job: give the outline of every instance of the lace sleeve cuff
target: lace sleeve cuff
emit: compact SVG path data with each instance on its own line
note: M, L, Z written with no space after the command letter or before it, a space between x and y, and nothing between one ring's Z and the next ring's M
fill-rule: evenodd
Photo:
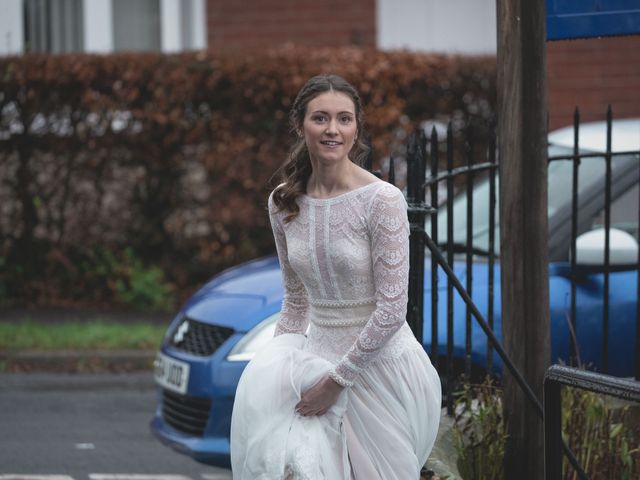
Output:
M362 368L356 365L346 356L345 356L329 374L331 378L344 387L349 387L353 385L356 378L362 370Z
M352 386L355 382L347 380L341 376L337 373L336 369L329 371L329 377L335 381L337 383L343 387L347 388Z

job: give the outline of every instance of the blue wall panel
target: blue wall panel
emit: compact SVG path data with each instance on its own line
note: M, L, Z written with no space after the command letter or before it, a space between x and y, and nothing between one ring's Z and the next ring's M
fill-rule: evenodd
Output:
M640 34L640 0L547 0L547 40L555 40L609 36Z

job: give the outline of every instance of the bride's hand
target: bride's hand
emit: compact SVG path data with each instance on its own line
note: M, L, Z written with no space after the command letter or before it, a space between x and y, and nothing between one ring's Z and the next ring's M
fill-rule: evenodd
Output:
M343 388L326 374L322 379L302 394L302 398L295 408L296 412L303 416L312 416L325 414L328 410L336 401Z

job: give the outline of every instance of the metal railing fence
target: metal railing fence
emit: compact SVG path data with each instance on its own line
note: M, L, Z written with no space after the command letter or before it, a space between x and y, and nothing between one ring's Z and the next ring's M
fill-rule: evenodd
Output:
M435 127L428 138L422 130L410 137L407 149L407 178L406 193L410 226L410 257L409 300L407 320L417 338L424 344L425 249L430 251L430 357L443 376L448 413L453 414L453 401L451 391L461 374L467 379L471 378L473 367L472 316L487 339L485 365L485 372L494 373L494 351L512 375L542 419L543 407L531 388L503 349L494 331L495 305L497 206L497 158L494 123L480 161L474 148L472 130L467 131L468 137L464 143L465 165L454 166L454 137L451 123L448 127L443 150ZM581 279L576 257L576 241L579 233L584 230L579 221L579 183L580 163L583 159L601 157L605 160L605 200L604 204L605 256L601 271L604 277L602 365L607 372L609 351L609 275L617 269L611 265L610 242L612 192L612 160L620 156L638 155L637 176L640 180L640 151L624 152L613 152L611 142L612 116L610 108L607 115L607 150L602 153L581 152L579 148L579 114L576 109L574 128L574 148L570 155L549 156L549 162L572 160L570 271L571 293L570 322L572 331L570 348L572 359L577 358L576 332L579 326L576 320L577 306L577 284ZM485 249L474 245L474 178L486 177L489 198L488 241ZM485 316L473 301L473 268L478 256L486 260L488 280ZM462 370L454 346L454 292L464 304L464 349ZM440 241L437 209L427 204L425 198L428 188L431 205L438 205L440 183L446 184L446 241ZM466 194L465 238L463 242L457 241L455 229L454 196ZM446 277L446 345L441 350L439 316L439 271ZM635 376L640 379L640 305L636 303ZM574 456L562 440L558 443L556 437L555 452L564 451L580 478L588 478ZM454 271L454 261L463 255L466 281L464 287ZM394 159L389 160L389 182L396 183ZM462 176L466 181L465 186L456 192L455 184ZM640 252L635 267L636 277L640 279ZM639 193L638 222L640 226L640 197ZM430 234L424 229L427 222L430 226ZM440 170L440 163L446 163L446 169ZM640 299L640 281L637 294Z

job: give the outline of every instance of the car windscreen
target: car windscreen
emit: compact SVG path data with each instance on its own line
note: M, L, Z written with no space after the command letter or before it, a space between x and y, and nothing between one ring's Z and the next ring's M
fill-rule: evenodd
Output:
M573 163L571 158L551 161L548 166L548 214L550 218L557 212L571 203L572 193ZM478 178L474 181L473 198L472 244L474 250L489 253L489 199L490 185L487 175ZM578 181L578 196L593 187L594 183L601 182L604 186L605 170L605 163L602 156L583 158L580 163ZM467 244L467 193L464 189L455 195L453 203L453 222L454 244L461 248ZM437 244L442 245L447 243L447 207L446 200L437 207L438 229ZM496 176L495 244L494 251L497 255L500 249L499 228L499 187L498 174ZM563 147L549 145L549 157L571 156L573 150ZM618 165L634 161L629 157L615 157L613 161ZM427 217L425 226L427 234L431 235L431 218ZM441 191L447 187L442 184L438 187ZM429 192L425 198L429 198Z

